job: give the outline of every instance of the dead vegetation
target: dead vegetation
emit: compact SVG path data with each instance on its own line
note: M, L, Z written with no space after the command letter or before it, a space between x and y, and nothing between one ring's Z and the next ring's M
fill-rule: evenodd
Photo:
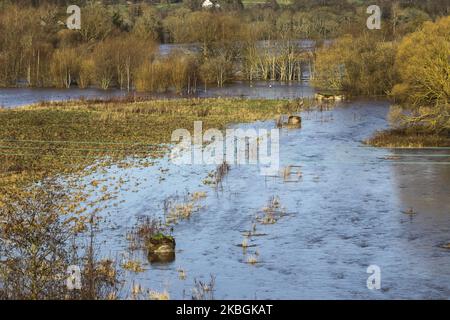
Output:
M192 290L192 300L214 300L214 294L216 277L211 274L208 282L199 280L198 279L194 279L194 287Z
M391 129L393 130L381 131L376 133L370 138L364 141L364 143L375 147L396 148L413 148L436 147L450 147L450 138L449 134L435 134L417 131L400 129Z
M213 186L216 190L223 187L222 183L225 176L227 175L231 168L229 164L225 161L222 162L215 170L210 172L203 182L205 185L209 185Z
M189 219L193 213L198 212L203 206L197 204L207 196L206 192L200 192L188 193L182 198L175 196L165 199L164 204L164 211L165 223L169 225L178 223L180 220Z
M278 220L286 215L286 210L281 205L280 200L278 196L274 196L270 198L266 207L262 208L261 212L262 216L257 215L256 219L259 223L264 224L273 224L277 222Z
M301 166L293 165L288 165L290 166L286 166L283 170L283 178L284 182L299 182L302 177L302 175Z
M72 205L65 189L53 180L43 180L39 186L34 186L25 191L16 189L3 188L0 209L0 283L3 299L108 299L118 292L120 284L114 261L109 259L98 259L95 242L96 228L96 219L94 213L84 222L88 227L89 234L80 234L78 226L77 207ZM67 285L68 271L71 266L78 268L80 287L72 291Z

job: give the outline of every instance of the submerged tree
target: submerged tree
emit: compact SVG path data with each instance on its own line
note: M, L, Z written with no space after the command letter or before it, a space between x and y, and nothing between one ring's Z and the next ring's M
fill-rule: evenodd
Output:
M328 90L343 90L355 95L384 95L389 92L396 78L396 74L393 67L395 61L396 45L392 42L386 42L373 36L367 34L355 39L350 36L342 37L332 44L318 50L315 66L313 85L318 88Z
M71 48L63 48L56 50L53 54L50 66L51 68L51 73L54 80L54 86L62 88L69 88L74 80L78 77L79 67L79 57L75 49Z

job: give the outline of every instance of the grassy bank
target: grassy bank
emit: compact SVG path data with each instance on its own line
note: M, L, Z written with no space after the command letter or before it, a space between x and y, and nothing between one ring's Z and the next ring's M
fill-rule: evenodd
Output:
M179 127L193 131L193 121L202 120L204 128L223 128L230 123L272 119L278 115L300 111L301 105L296 101L271 100L216 99L181 99L177 100L158 100L134 102L117 100L105 101L77 101L54 103L44 103L18 109L0 109L0 185L11 184L18 185L25 182L36 181L56 173L72 173L83 169L90 165L99 161L115 162L131 156L143 159L154 158L164 153L164 147L160 144L169 143L173 131Z
M395 148L413 148L436 147L450 147L450 136L445 134L441 135L421 133L415 131L401 130L397 129L397 130L392 129L392 130L381 131L374 134L372 137L365 141L366 144L371 145L376 147Z

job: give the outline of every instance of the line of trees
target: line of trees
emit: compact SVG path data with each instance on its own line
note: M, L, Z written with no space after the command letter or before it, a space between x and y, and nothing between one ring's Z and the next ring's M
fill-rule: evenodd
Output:
M390 118L393 125L399 128L414 128L428 132L440 134L450 133L450 15L435 22L426 22L421 28L398 41L388 41L372 33L368 33L356 38L345 36L334 42L331 46L320 49L317 53L313 83L317 88L336 91L343 91L356 95L391 95L397 104L391 109Z
M23 85L34 87L58 86L66 88L75 85L82 87L95 86L106 89L112 86L128 90L135 88L142 90L163 91L173 87L176 91L193 90L199 85L210 84L220 86L233 79L299 81L305 69L311 69L315 54L298 46L298 39L331 39L347 34L359 39L364 38L367 0L355 5L354 1L338 0L293 0L291 5L281 7L275 0L245 10L240 0L222 1L220 9L201 10L200 1L192 0L176 6L158 7L139 1L128 2L120 1L74 1L82 6L82 28L78 31L68 30L65 26L67 1L0 1L0 87ZM399 39L404 35L414 31L425 22L437 15L438 9L448 13L448 4L444 2L432 6L430 1L379 1L383 7L384 19L377 51L387 51L385 59L392 59L393 47L383 42ZM168 56L160 56L157 43L194 44L199 50L178 51ZM386 90L376 79L373 84L356 90L363 94L377 94ZM321 61L327 62L324 53L319 55L317 73L320 79ZM356 45L370 51L371 45L362 40ZM354 80L340 79L346 89ZM354 68L362 74L367 72L355 62ZM343 55L339 59L355 60L355 56ZM367 63L376 63L367 52ZM352 44L347 41L339 40L342 47ZM390 64L383 60L381 64ZM366 65L371 70L375 67Z
M22 85L33 87L43 87L54 86L64 88L76 85L82 88L93 86L107 89L113 86L129 90L133 88L149 91L164 91L173 87L177 92L195 90L198 84L210 84L221 86L238 75L250 80L263 79L292 80L299 78L300 65L306 58L301 52L288 38L277 43L277 51L270 47L263 48L258 43L260 35L257 31L242 24L239 18L230 13L203 11L187 11L185 16L168 17L165 22L174 42L183 43L195 43L200 50L186 52L179 50L167 56L161 56L158 49L159 25L152 15L157 11L151 7L137 7L143 10L138 16L132 29L126 30L124 20L110 13L109 8L94 2L82 8L82 30L67 30L61 21L65 17L56 6L41 6L36 8L13 5L5 6L0 14L0 86L7 87Z

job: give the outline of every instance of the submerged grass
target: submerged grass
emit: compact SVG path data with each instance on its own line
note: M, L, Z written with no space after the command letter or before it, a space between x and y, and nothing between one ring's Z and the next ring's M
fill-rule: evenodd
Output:
M132 157L140 159L154 158L163 155L167 151L164 144L170 143L171 135L175 129L182 128L193 131L194 121L203 121L203 129L214 128L224 129L230 123L272 119L278 115L300 111L303 106L297 101L277 100L215 99L192 99L133 101L92 101L86 100L62 102L43 103L17 109L0 109L0 185L11 184L17 185L25 182L38 181L43 177L59 173L69 173L78 172L95 163L108 164Z

